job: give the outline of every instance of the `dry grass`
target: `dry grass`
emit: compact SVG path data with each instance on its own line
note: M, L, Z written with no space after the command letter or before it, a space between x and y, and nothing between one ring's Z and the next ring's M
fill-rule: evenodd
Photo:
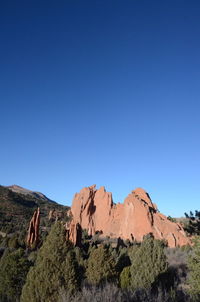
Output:
M59 302L192 302L187 294L183 290L175 292L171 291L169 294L159 287L156 293L154 293L150 290L138 290L134 292L128 291L123 290L119 288L114 284L108 283L101 287L87 286L83 287L81 292L77 293L74 297L70 297L64 292L60 292L60 298Z

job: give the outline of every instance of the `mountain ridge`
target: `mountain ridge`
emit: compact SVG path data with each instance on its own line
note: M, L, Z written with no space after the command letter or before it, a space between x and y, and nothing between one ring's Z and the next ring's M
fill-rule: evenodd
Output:
M5 186L5 187L14 192L26 195L30 195L34 197L49 201L54 203L58 203L50 199L45 195L42 193L37 191L33 191L20 186L15 184L12 185L8 186Z

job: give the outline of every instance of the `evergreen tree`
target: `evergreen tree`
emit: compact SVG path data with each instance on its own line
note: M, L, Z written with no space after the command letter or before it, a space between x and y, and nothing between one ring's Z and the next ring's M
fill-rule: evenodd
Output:
M22 288L25 282L26 276L30 267L30 263L24 255L24 251L21 249L19 249L15 251L10 253L7 253L7 255L2 256L0 263L0 301L3 302L15 302L19 301L19 300L21 293Z
M107 246L102 245L97 248L93 249L92 250L89 257L86 272L87 280L92 284L98 284L103 281L107 280L111 280L115 279L116 275L115 264L115 260Z
M130 266L126 267L125 267L121 273L120 276L120 284L121 288L128 288L130 287L131 277Z
M154 238L148 235L142 242L140 247L133 249L130 257L132 263L130 267L130 272L128 268L124 268L120 276L121 287L129 287L134 290L143 288L147 289L151 287L151 285L155 282L159 275L159 274L163 273L167 270L168 264L167 266L166 256L164 252L164 243L159 240L154 240ZM128 282L128 277L130 279Z
M191 235L200 235L200 211L196 210L195 213L195 214L191 211L190 210L190 214L185 213L187 220L185 223L184 228L187 233Z
M188 281L190 288L190 290L189 290L195 301L200 301L200 237L198 236L195 240L195 244L194 244L192 252L188 259L189 277Z
M66 289L69 295L76 291L79 286L81 282L82 276L82 272L80 268L79 264L77 261L76 254L74 250L70 250L67 255L66 260L64 272L64 275L65 285L67 281L67 288L64 286Z
M32 267L27 276L26 284L24 286L22 291L21 302L53 302L57 301L58 293L61 288L65 290L70 294L75 291L79 284L78 273L78 267L73 250L73 246L71 242L66 241L65 234L65 230L63 225L58 221L52 228L43 245L40 249L38 253L36 262L34 267Z

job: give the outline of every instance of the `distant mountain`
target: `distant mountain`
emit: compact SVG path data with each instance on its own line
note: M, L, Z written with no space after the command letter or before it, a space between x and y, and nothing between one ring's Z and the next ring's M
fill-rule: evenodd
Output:
M55 201L53 201L46 197L43 193L32 191L28 189L26 189L17 185L13 185L5 187L13 191L14 192L21 194L28 195L29 195L36 198L44 200L55 203Z
M48 198L43 194L38 192L34 192L16 185L6 187L4 186L0 186L0 232L6 233L17 232L15 231L27 230L29 222L33 214L34 210L40 207L41 215L41 226L45 227L49 225L51 220L55 218L61 219L61 218L65 220L67 216L67 211L69 207L61 205L53 201ZM50 212L52 214L49 216Z

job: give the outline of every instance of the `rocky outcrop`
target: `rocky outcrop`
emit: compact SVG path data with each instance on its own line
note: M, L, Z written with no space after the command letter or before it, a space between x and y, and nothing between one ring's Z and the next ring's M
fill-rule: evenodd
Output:
M31 248L34 246L35 248L38 245L39 241L39 233L40 215L40 209L38 208L34 213L29 225L28 233L27 238L27 246Z
M58 221L60 219L64 218L64 212L53 209L49 211L48 219L51 220Z
M75 246L81 247L82 231L82 229L79 223L77 223L72 220L70 223L67 223L66 228L66 239L72 241Z
M90 187L84 188L78 193L74 197L71 209L74 224L79 224L83 230L87 228L89 235L94 235L97 231L102 232L103 236L108 236L118 238L142 241L144 236L149 233L152 233L156 239L165 239L170 247L182 246L190 243L189 239L187 238L181 225L171 221L165 216L159 212L156 205L151 200L148 194L143 189L138 188L131 192L125 200L123 204L114 204L112 198L112 193L106 192L104 186L97 190L95 185Z

